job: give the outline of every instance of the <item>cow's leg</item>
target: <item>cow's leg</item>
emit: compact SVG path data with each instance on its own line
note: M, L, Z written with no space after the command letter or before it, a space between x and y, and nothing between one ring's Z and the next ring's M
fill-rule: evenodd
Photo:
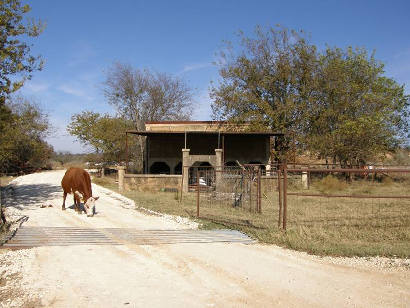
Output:
M67 194L68 193L64 192L63 199L62 211L63 210L65 210L65 202Z
M73 195L74 201L74 208L76 212L80 213L80 202L78 197L74 192L74 197Z
M81 201L81 197L78 195L76 195L77 211L79 214L82 214Z

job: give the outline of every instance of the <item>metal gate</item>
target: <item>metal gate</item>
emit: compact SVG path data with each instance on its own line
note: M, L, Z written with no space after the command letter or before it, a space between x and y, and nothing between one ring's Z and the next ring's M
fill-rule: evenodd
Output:
M191 167L190 174L190 181L189 185L190 191L196 192L197 216L200 217L200 210L203 214L216 215L220 214L220 209L226 209L229 213L229 209L240 210L255 213L262 213L262 208L261 177L264 172L262 165L244 165L239 167L226 167L219 170L212 167Z

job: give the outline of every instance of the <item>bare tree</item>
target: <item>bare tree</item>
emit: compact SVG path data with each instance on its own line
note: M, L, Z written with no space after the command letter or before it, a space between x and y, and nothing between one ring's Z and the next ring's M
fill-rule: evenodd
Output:
M153 72L147 69L141 70L135 68L130 65L116 62L107 72L106 79L103 84L104 88L104 93L109 103L116 107L119 114L126 119L131 120L136 130L145 130L145 121L190 120L193 109L192 100L192 91L182 79L165 73ZM144 148L143 138L139 137L139 144L141 159Z

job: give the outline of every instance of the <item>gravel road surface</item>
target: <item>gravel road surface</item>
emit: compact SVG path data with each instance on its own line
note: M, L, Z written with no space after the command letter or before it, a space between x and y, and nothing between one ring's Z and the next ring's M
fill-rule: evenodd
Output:
M15 219L23 215L30 217L21 227L32 230L75 231L76 238L81 238L78 232L97 230L113 240L99 245L67 241L64 246L44 245L35 248L12 250L0 248L0 307L263 307L410 307L409 260L393 260L381 258L321 258L268 245L227 242L187 243L183 240L186 234L195 235L196 223L176 217L147 215L135 210L133 202L97 185L93 185L93 195L101 197L96 203L97 214L93 217L76 214L73 209L61 210L62 194L60 183L65 171L51 171L19 177L14 182L14 195L7 198L7 215ZM131 242L130 237L119 236L132 232L139 235L147 233L179 234L172 244ZM68 196L66 206L73 205L72 196ZM116 230L116 234L110 233L106 230Z

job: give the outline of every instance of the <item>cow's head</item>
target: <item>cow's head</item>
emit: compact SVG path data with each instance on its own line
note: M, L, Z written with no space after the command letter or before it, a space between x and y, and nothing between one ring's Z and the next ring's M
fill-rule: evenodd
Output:
M84 204L84 208L88 217L90 217L94 215L95 211L95 201L99 199L99 197L89 197Z

